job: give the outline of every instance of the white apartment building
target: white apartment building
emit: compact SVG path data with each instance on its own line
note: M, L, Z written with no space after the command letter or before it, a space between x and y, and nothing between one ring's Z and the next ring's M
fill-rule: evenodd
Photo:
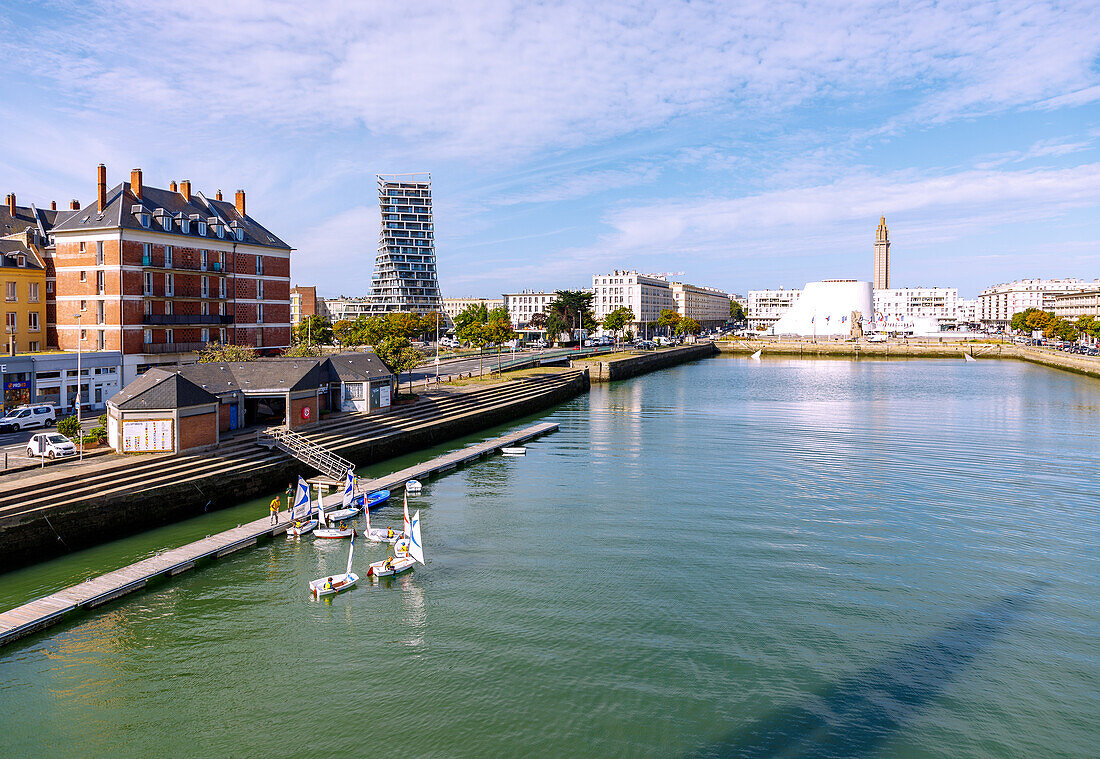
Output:
M788 311L793 307L801 295L801 289L779 289L749 290L743 306L751 329L768 328L772 326Z
M1058 295L1054 299L1052 310L1057 317L1072 321L1082 316L1100 317L1100 288L1094 288L1087 291Z
M447 318L448 324L453 324L456 316L470 306L484 304L488 310L506 306L503 298L489 299L491 298L483 298L467 297L465 298L442 298L443 312Z
M713 288L673 282L670 287L678 314L682 317L689 317L695 320L704 328L716 327L726 323L729 319L730 298L729 294Z
M1044 280L1040 279L1026 279L997 285L984 289L979 297L980 305L980 323L986 327L1006 327L1014 314L1030 308L1053 311L1056 297L1063 294L1085 292L1091 290L1100 289L1099 280L1089 282L1074 278Z
M369 297L349 298L341 297L333 299L325 299L325 303L329 316L330 321L334 324L338 321L345 320L353 321L360 316L371 316L371 302Z
M617 270L609 274L593 275L593 310L597 319L602 319L618 307L630 308L636 319L627 327L636 333L645 331L644 325L656 323L662 310L676 310L676 304L669 281L659 276L640 274L636 271Z
M956 314L956 322L960 327L964 325L978 325L980 322L980 302L978 298L968 299L960 298L957 301Z
M956 325L958 315L958 288L918 287L916 288L901 288L875 289L873 295L876 320L884 320L892 322L907 322L919 318L935 319L941 328Z
M542 332L530 328L530 321L532 316L537 313L547 313L548 306L556 297L557 293L531 290L524 290L517 293L503 294L503 305L508 311L513 328L519 331Z

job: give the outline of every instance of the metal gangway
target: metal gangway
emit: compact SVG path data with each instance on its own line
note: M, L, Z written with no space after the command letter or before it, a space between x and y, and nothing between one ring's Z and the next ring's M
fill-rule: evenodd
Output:
M309 440L304 436L284 428L274 428L258 434L258 444L268 448L278 448L317 470L337 482L342 482L348 472L354 466L351 462L329 451L320 445Z

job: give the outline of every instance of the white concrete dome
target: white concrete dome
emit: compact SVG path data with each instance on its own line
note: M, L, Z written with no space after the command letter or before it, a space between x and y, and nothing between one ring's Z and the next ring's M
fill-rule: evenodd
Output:
M863 321L865 330L869 326L873 313L872 283L853 280L826 280L826 281L807 283L800 298L774 325L774 335L800 335L847 336L851 333L853 312Z

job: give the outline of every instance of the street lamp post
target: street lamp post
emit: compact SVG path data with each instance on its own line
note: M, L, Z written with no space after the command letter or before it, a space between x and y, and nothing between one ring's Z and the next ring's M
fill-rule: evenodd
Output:
M79 312L73 315L77 322L78 330L77 334L78 338L76 388L76 403L78 423L78 433L80 440L80 450L79 457L81 462L83 457L83 442L82 419L81 407L82 403L81 392L81 351L82 335L81 322L82 314Z

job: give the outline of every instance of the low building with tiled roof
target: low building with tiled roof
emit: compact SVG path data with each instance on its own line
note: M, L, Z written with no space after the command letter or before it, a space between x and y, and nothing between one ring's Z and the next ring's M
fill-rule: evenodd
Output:
M171 450L178 451L216 445L223 434L253 424L276 424L297 428L315 424L323 413L338 411L372 413L389 409L396 382L391 370L373 353L351 353L322 358L269 358L246 362L199 363L178 367L150 369L108 400L108 440L118 452L142 452L169 448L144 448L146 444L161 446L171 443Z

